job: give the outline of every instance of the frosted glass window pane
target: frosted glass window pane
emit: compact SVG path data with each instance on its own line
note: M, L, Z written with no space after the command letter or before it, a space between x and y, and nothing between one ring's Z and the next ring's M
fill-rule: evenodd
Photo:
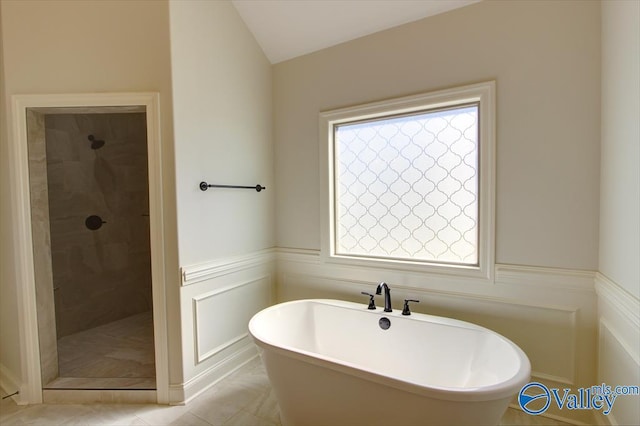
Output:
M478 104L455 108L338 125L334 126L335 160L334 175L336 203L335 254L470 265L478 265Z

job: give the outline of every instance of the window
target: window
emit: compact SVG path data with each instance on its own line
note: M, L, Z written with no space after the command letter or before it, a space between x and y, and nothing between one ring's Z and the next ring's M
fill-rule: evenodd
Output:
M321 140L324 148L321 167L323 174L323 256L331 261L376 263L376 265L425 268L445 272L488 275L493 258L493 232L494 82L475 85L322 113L320 117Z
M392 116L363 121L335 124L334 132L335 253L347 256L370 256L380 258L477 265L478 171L478 104L472 104L441 110L426 110L406 115Z

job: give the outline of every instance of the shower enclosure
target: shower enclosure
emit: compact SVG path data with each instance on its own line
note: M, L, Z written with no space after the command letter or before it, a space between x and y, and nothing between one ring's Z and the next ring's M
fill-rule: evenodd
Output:
M156 389L155 378L149 214L149 194L146 121L145 112L107 113L88 110L84 113L49 110L45 114L34 109L27 112L27 131L36 289L42 381L43 389Z

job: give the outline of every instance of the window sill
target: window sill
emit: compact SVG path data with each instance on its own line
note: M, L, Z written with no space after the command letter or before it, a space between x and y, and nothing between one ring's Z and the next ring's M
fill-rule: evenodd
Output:
M368 268L408 272L459 278L468 279L490 283L493 281L493 267L484 267L468 265L453 265L437 264L420 261L413 261L371 258L321 253L320 258L321 263L360 268Z

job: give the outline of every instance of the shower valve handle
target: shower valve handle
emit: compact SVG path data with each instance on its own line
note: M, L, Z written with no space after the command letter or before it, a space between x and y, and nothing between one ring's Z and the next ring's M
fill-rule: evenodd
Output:
M366 295L370 297L368 308L370 310L375 310L376 308L374 299L374 295L366 292L361 292L361 294Z

